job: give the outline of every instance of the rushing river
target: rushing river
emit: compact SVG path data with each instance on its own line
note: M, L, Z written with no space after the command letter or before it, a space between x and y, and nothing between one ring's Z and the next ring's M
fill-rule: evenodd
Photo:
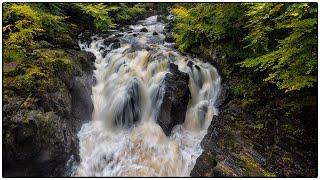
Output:
M72 176L189 176L197 158L202 152L200 143L205 134L213 115L217 115L217 109L213 106L220 90L220 78L215 68L211 65L194 58L183 56L173 49L171 44L164 41L165 37L163 33L165 25L157 21L157 16L153 16L130 26L131 30L121 32L119 47L114 49L114 44L105 45L103 37L94 36L90 44L80 43L80 47L84 50L92 53L96 56L94 75L97 81L92 88L92 98L94 109L91 121L83 125L78 134L80 151L80 162ZM186 114L185 123L174 126L170 136L166 136L162 129L156 122L155 118L159 112L158 106L153 104L158 104L161 97L155 97L153 93L160 91L159 87L165 75L168 71L168 66L170 62L178 65L179 70L189 74L189 87L191 95ZM146 28L149 32L140 32L141 28ZM128 103L132 103L134 99L133 105L128 107ZM106 38L114 38L113 34ZM204 106L207 111L202 111ZM192 62L192 66L186 64ZM107 49L108 53L104 53Z

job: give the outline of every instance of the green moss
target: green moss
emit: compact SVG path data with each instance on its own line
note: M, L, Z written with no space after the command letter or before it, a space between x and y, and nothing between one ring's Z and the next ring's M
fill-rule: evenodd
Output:
M32 98L34 97L28 96L30 97L27 97L20 107L20 108L27 109L31 108L33 105L37 103L38 99Z
M240 160L244 163L244 167L249 176L257 176L272 177L276 177L276 175L275 174L268 171L263 168L254 160L250 157L243 155L241 157L240 155Z
M303 134L303 129L295 127L291 124L285 124L281 126L281 129L287 133L290 134L295 135L299 135Z
M224 163L217 163L219 164L215 167L220 171L226 176L236 176L236 174L231 170L233 169L231 169L223 164Z
M14 79L15 83L11 85L15 86L13 88L21 91L25 91L27 93L31 93L40 90L44 90L43 85L48 77L48 75L42 72L41 68L36 66L32 66L30 67L25 69L25 73L21 75L16 76Z
M49 112L45 113L39 112L36 117L37 117L38 121L39 134L43 137L40 138L46 142L48 139L46 138L50 138L54 136L58 130L55 121L54 113L53 112Z
M287 163L292 163L293 161L294 160L290 157L285 156L281 158L283 159L282 160Z
M6 71L4 75L4 86L7 90L11 89L20 94L22 94L26 97L33 95L38 95L47 91L53 88L57 82L56 82L55 78L60 77L61 72L66 73L70 76L73 72L75 67L74 66L75 63L70 54L61 49L40 49L33 51L34 55L15 64L14 63L15 67ZM8 67L12 66L9 63Z
M241 102L241 108L243 108L244 109L249 107L250 106L255 104L256 102L256 100L252 98L245 98L247 99L242 99Z
M64 71L65 72L71 73L72 72L73 64L74 64L69 54L64 51L65 50L59 49L37 49L39 50L35 50L39 58L38 61L41 62L45 63L44 70L48 72L55 73Z
M264 128L264 124L260 123L256 124L254 124L253 127L253 129L258 130L260 130Z

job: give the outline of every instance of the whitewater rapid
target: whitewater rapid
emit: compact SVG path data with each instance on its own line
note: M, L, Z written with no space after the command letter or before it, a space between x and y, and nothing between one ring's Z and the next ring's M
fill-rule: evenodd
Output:
M157 21L157 16L153 16L130 26L130 31L121 32L120 47L112 48L114 43L106 45L104 40L115 36L103 37L94 36L90 44L83 42L79 43L82 50L93 53L96 57L94 74L96 82L92 89L92 100L94 107L91 121L83 125L78 134L79 142L80 163L75 169L72 176L189 176L197 158L202 152L200 144L212 119L213 115L217 115L218 111L214 105L220 90L220 77L216 69L211 65L194 58L183 56L173 49L171 44L164 41L165 37L163 33L165 25ZM178 65L179 70L190 75L189 86L191 95L186 114L185 122L174 127L169 137L165 135L162 129L156 122L155 118L159 110L156 105L163 102L153 96L155 92L161 91L160 86L165 75L168 71L168 66L170 62ZM143 28L147 28L148 32L139 32ZM193 66L188 65L191 61ZM103 53L108 50L107 54Z

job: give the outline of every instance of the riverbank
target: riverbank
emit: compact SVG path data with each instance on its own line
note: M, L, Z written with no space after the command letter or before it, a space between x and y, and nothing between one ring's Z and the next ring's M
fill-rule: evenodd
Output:
M77 134L83 123L90 121L93 108L91 97L91 88L95 80L92 77L95 57L89 53L81 51L78 43L80 39L89 38L85 36L77 36L82 32L86 32L89 37L99 31L95 26L93 16L85 15L83 11L71 3L66 4L54 3L49 4L37 3L32 4L26 3L5 3L5 12L4 25L13 27L21 21L13 18L20 13L21 17L28 18L33 25L43 29L46 33L36 32L29 41L33 44L19 44L19 40L11 41L15 35L24 38L21 33L24 29L12 33L9 28L4 31L4 42L3 83L3 171L4 177L52 177L71 176L72 167L79 161L79 148ZM136 16L135 19L129 19L118 26L119 28L137 20L144 16ZM46 16L53 18L51 22L56 23L54 28L43 25L47 22ZM16 45L25 50L22 54L16 49L11 48ZM27 23L24 28L34 28ZM42 11L46 13L36 14Z

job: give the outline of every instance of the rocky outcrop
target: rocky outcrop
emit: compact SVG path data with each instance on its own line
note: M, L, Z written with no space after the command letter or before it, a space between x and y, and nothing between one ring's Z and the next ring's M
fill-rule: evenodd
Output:
M169 67L169 73L166 74L164 79L159 88L163 88L164 95L162 96L160 110L157 118L157 122L161 127L166 135L169 136L173 127L178 124L182 124L184 122L188 103L191 95L189 89L188 85L189 79L189 75L178 70L178 66L170 62Z
M290 130L285 129L291 125L287 123L291 119L287 119L283 122L279 121L276 115L270 113L268 108L261 111L259 106L250 107L246 101L235 98L230 101L222 104L219 115L214 117L201 144L204 151L196 161L194 168L191 173L191 176L198 177L221 177L272 177L276 176L281 177L314 177L316 174L316 154L311 150L316 148L316 143L309 141L303 142L298 136L290 135ZM262 114L267 113L268 117ZM277 130L279 127L284 129ZM286 123L281 126L280 123ZM295 132L300 130L296 128Z
M46 49L34 52L29 58L34 61L45 62L42 58L46 57L55 59L62 58L66 59L73 65L65 71L57 71L55 77L49 76L47 82L40 87L47 87L45 91L38 90L31 94L27 95L20 92L9 86L4 86L3 131L3 168L3 175L6 177L44 177L53 176L57 177L64 176L69 176L66 174L68 167L66 165L69 160L77 161L78 157L78 144L77 133L83 123L89 121L93 107L90 96L92 83L93 58L91 54L70 49L54 49L50 50Z
M253 145L251 140L245 137L240 134L241 129L235 124L235 118L243 115L243 110L234 107L239 107L236 101L230 101L223 109L218 116L214 116L205 136L201 142L201 146L204 150L200 157L196 161L196 163L190 175L194 177L246 177L250 176L259 177L274 177L275 175L266 169L266 158L253 148Z
M227 83L223 81L221 84L220 91L218 96L215 102L215 107L219 108L220 107L227 103L229 101L227 101L229 97L229 88L227 84L225 84Z

